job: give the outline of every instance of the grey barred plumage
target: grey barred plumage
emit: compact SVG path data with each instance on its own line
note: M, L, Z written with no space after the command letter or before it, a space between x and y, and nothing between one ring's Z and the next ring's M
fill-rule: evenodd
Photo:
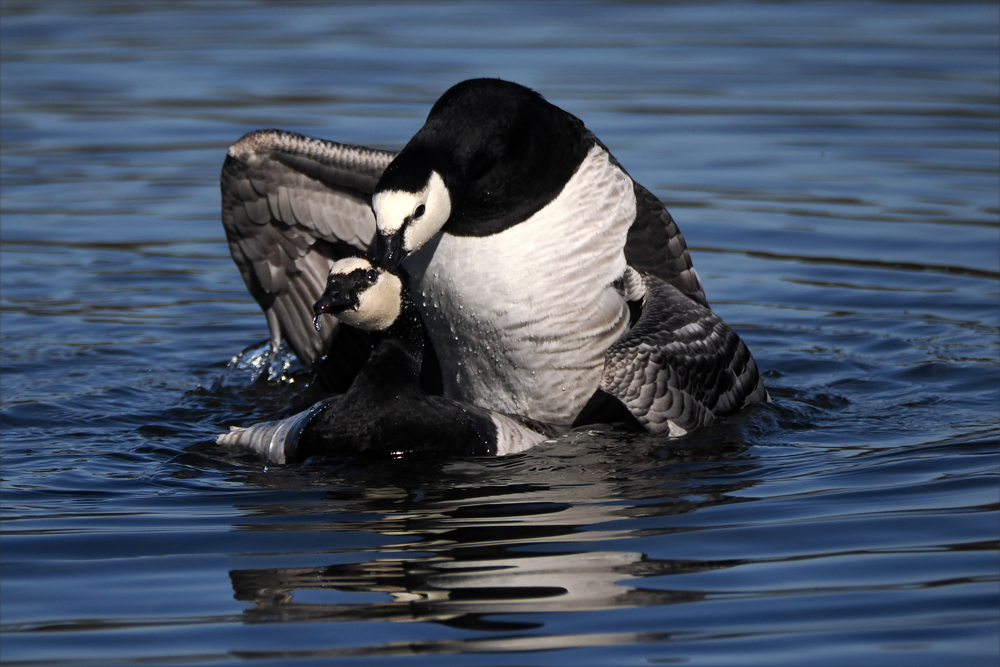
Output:
M641 317L631 329L608 349L600 388L621 400L640 423L650 432L678 435L735 412L752 403L769 400L754 359L740 337L711 310L689 298L672 285L654 276L643 276L646 289Z
M636 220L630 227L625 246L625 254L628 264L636 270L655 276L673 285L685 295L707 307L708 303L703 286L691 260L690 253L675 221L659 199L640 184L633 182L636 201Z

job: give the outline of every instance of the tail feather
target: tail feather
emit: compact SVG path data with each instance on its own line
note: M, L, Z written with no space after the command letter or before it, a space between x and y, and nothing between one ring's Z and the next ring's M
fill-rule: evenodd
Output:
M230 432L218 435L215 443L230 449L247 449L258 453L270 464L284 464L295 460L299 437L303 429L313 415L327 405L329 401L321 401L308 409L285 419L260 423L245 427L231 427Z

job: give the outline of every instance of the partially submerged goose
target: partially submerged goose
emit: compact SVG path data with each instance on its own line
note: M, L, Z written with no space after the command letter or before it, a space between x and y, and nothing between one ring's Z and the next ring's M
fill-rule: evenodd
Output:
M425 331L415 306L399 275L391 274L360 258L346 258L333 264L326 290L315 305L316 321L328 313L347 325L371 332L374 345L371 355L345 394L320 400L312 407L289 418L231 430L216 439L221 446L254 450L271 463L301 462L320 455L378 457L473 455L502 455L523 451L554 435L554 431L540 423L427 394L421 386L420 375L426 341Z
M319 297L328 268L337 258L372 250L390 271L401 261L411 276L411 290L440 363L444 396L504 413L517 414L564 427L600 419L622 407L650 432L679 434L768 397L747 346L711 311L680 230L658 199L635 181L581 121L518 84L478 78L455 85L433 107L425 124L398 154L327 142L273 130L251 133L232 146L223 169L223 220L234 258L250 290L267 314L273 346L285 338L304 363L319 369L331 385L344 384L355 371L363 342L326 321L320 335L310 327L310 306ZM661 314L633 327L644 302L643 290L660 294Z

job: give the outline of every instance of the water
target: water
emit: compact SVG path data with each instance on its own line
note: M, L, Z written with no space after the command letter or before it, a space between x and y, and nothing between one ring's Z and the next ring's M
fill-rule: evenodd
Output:
M999 10L992 4L885 4L409 3L2 3L2 567L0 656L13 664L573 664L996 664L998 657L998 426L1000 265ZM401 466L271 467L215 449L211 437L229 426L263 418L311 392L303 376L269 384L245 368L223 375L232 356L266 337L266 325L229 258L219 219L218 174L227 146L250 129L273 127L379 147L401 147L441 92L462 78L496 75L530 85L585 120L637 179L663 197L685 233L712 304L753 349L775 401L676 442L587 430L512 458Z

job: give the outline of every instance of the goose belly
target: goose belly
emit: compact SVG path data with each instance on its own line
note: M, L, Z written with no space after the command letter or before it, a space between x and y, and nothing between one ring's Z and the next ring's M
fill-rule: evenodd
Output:
M636 212L631 179L608 161L607 153L595 146L559 196L532 217L497 234L484 237L459 237L443 233L408 261L414 295L441 364L446 396L502 412L517 414L553 424L568 426L598 387L607 349L628 327L628 305L613 284L625 271L624 242Z

